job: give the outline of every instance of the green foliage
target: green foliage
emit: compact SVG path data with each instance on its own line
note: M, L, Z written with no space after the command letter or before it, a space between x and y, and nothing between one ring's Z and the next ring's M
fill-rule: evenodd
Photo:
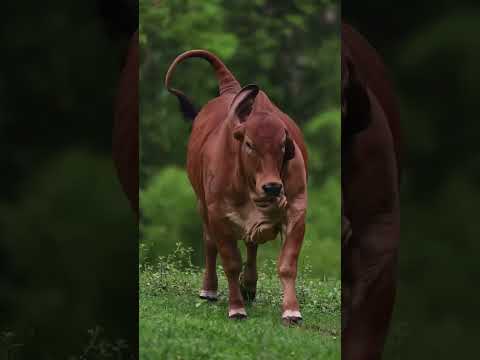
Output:
M309 180L315 184L323 184L326 180L335 177L337 180L340 176L340 170L341 152L340 145L341 141L340 126L340 110L336 108L335 109L321 113L312 118L304 127L303 130L308 149L309 159Z
M202 227L200 218L197 212L196 199L185 171L176 167L166 167L151 179L149 186L139 194L142 206L143 220L140 226L140 232L144 243L148 248L146 253L142 254L141 263L147 262L162 254L166 254L174 250L175 244L180 242L192 246L202 243ZM196 262L200 261L198 252Z
M219 360L234 359L338 359L340 355L340 281L323 281L312 276L310 263L305 263L300 267L297 285L298 296L304 319L303 325L298 328L287 328L281 325L280 318L281 293L280 284L275 272L275 267L269 262L260 267L256 302L246 307L250 318L242 322L227 320L227 284L222 269L218 267L220 300L214 304L198 299L198 291L201 284L201 273L197 267L188 264L191 251L179 246L171 255L143 268L140 274L140 359L215 359Z
M339 239L340 239L340 219L341 205L339 200L340 192L340 181L336 178L332 176L322 187L313 189L308 193L309 203L307 215L306 232L301 257L309 255L314 267L314 271L317 276L329 276L340 277L340 267L341 259Z
M174 251L177 241L193 248L193 263L201 267L203 261L201 221L196 208L196 201L184 170L187 144L191 126L182 119L176 99L165 90L163 82L168 67L175 57L185 50L201 48L214 52L224 61L242 84L257 83L280 108L291 116L303 128L309 152L309 202L306 238L302 257L308 253L314 275L340 277L340 246L339 235L340 219L340 118L339 107L340 51L338 1L314 1L310 0L280 1L263 0L235 1L218 0L202 2L191 0L168 1L140 0L141 68L140 178L141 196L141 233L140 258L141 264L148 264ZM173 77L173 85L184 92L199 107L217 94L217 83L212 69L206 61L195 59L181 64ZM263 263L277 258L280 247L279 239L259 247L259 262ZM325 14L332 12L338 16L329 23Z

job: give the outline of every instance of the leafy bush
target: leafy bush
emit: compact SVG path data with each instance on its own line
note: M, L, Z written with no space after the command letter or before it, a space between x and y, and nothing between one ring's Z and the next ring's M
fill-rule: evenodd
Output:
M140 261L143 265L155 259L159 256L167 254L173 251L176 243L181 243L196 249L202 244L202 227L200 217L197 211L195 196L184 169L170 166L163 169L152 178L147 188L140 193L140 197L142 212L142 219L140 227L142 249L140 253L141 257ZM195 254L195 262L198 263L200 255L198 250Z

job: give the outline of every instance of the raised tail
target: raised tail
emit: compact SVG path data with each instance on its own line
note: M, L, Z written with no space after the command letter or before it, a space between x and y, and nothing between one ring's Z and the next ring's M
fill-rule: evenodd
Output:
M173 61L168 70L165 79L165 86L169 92L175 95L179 101L181 111L188 120L193 120L196 116L198 112L192 102L188 99L184 93L179 90L170 87L170 80L177 65L184 60L188 58L197 57L207 60L213 67L215 71L219 86L219 92L220 96L228 93L235 94L241 90L241 87L238 81L221 60L215 55L205 50L191 50L181 54Z

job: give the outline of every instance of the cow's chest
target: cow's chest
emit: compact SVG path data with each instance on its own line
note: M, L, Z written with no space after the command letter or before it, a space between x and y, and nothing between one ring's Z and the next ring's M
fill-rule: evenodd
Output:
M261 244L275 239L281 229L284 216L283 211L275 208L264 211L257 208L254 204L250 202L242 206L227 206L227 218L236 231L238 237L249 243Z

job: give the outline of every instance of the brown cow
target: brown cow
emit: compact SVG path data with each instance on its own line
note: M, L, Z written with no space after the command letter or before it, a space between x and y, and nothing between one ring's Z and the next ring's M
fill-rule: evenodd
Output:
M347 25L342 24L342 52L341 56L342 74L342 359L353 360L380 360L392 312L396 283L395 273L399 239L399 193L400 159L399 114L394 93L385 68L378 54L360 34Z
M115 116L112 140L112 150L114 162L121 185L129 200L130 204L138 219L139 210L138 195L138 148L139 144L138 139L138 118L139 114L138 103L138 67L139 63L138 58L139 44L137 31L132 35L125 65L122 72L115 107Z
M228 282L229 292L229 309L228 314L230 318L246 318L244 300L255 298L257 278L256 263L257 245L276 238L279 232L284 240L278 262L278 272L283 288L283 311L282 318L284 323L298 323L301 319L295 288L298 258L304 236L307 201L307 153L301 132L294 122L276 107L256 85L248 85L243 88L222 62L213 54L203 50L191 50L177 57L170 67L166 76L165 85L179 99L184 113L190 117L195 116L194 108L183 94L169 85L171 75L176 65L187 58L199 57L207 60L214 67L219 83L219 96L207 103L195 118L188 146L187 165L188 176L198 199L198 205L204 225L204 240L206 260L206 267L200 297L207 299L217 299L216 257L219 252ZM244 240L247 248L247 260L241 276L242 262L237 242L240 238Z

